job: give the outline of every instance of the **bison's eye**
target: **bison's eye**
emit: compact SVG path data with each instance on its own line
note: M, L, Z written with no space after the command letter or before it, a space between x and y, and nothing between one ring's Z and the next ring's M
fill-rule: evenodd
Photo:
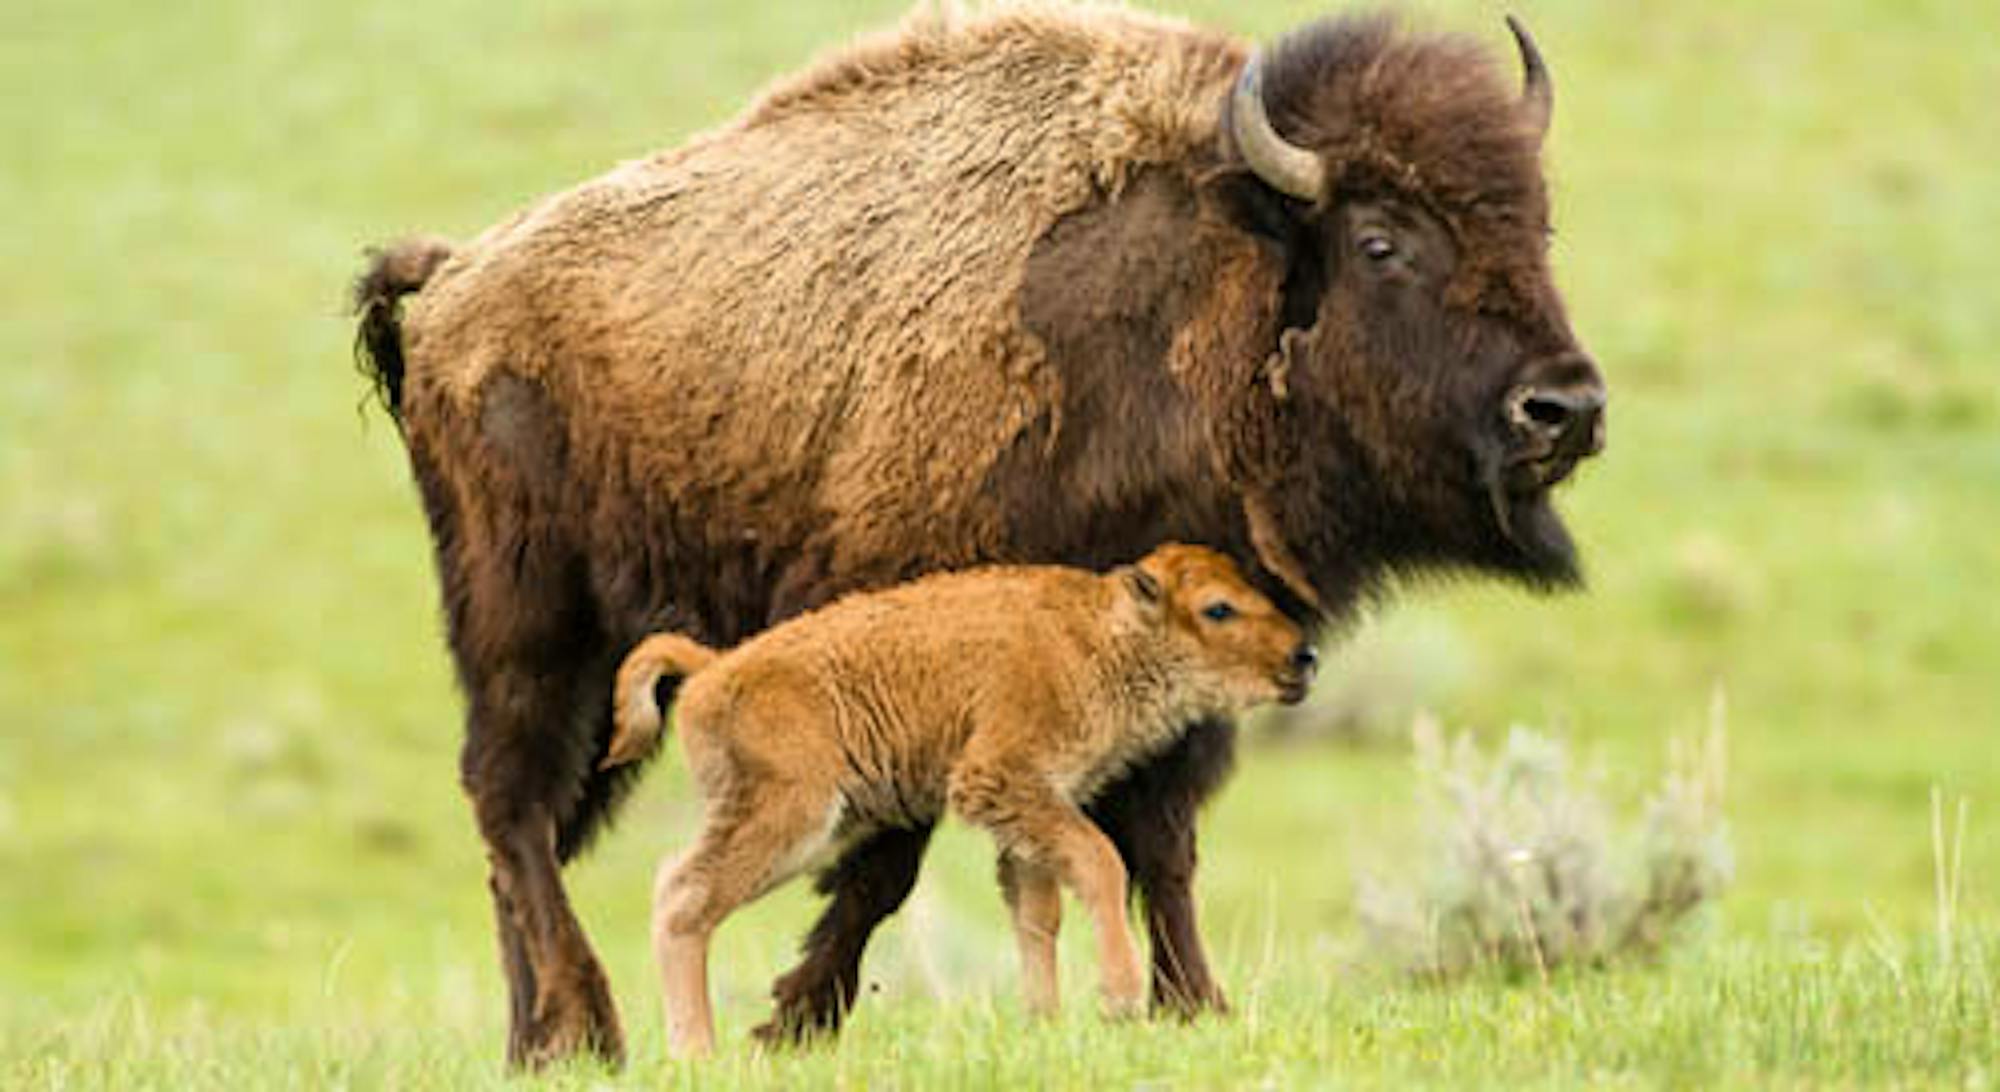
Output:
M1358 248L1363 255L1372 261L1381 262L1393 257L1398 251L1393 239L1381 234L1369 234L1362 236L1358 243Z
M1233 605L1224 601L1217 601L1203 608L1202 615L1212 622L1225 622L1235 617L1237 612Z

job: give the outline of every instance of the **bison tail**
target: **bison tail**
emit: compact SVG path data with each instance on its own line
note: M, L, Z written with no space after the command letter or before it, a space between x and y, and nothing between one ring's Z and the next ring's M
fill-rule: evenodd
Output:
M401 297L420 290L452 252L450 244L434 238L412 238L368 251L368 266L354 284L352 304L359 321L355 347L357 365L392 418L401 420L401 395L405 368L400 323Z
M685 678L705 668L719 655L714 651L678 634L662 633L648 637L630 652L619 669L614 686L614 734L599 769L609 769L641 758L651 752L663 730L663 715L656 688L663 677Z

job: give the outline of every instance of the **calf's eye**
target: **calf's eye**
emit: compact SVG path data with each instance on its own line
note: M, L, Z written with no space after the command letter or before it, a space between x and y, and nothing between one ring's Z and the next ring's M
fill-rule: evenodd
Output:
M1236 610L1232 605L1226 602L1215 602L1202 609L1203 616L1212 622L1222 622L1227 621L1236 616Z

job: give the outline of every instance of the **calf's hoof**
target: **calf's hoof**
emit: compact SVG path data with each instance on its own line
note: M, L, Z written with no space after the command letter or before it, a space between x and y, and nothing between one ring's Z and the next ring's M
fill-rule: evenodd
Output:
M1101 993L1100 1008L1104 1018L1118 1022L1136 1020L1146 1013L1146 1000L1143 990L1135 987L1129 989L1107 985Z

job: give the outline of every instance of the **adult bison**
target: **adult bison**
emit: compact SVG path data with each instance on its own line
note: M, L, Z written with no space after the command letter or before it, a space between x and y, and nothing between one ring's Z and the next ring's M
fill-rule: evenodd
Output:
M383 250L357 286L361 349L401 427L434 539L451 646L470 711L461 774L490 852L492 895L512 1002L511 1059L530 1063L585 1048L616 1057L623 1042L605 979L561 886L560 868L598 833L631 783L625 770L602 771L614 667L639 636L667 628L726 645L842 593L976 562L1125 563L1167 539L1206 543L1235 556L1292 615L1337 620L1389 574L1445 568L1493 573L1545 589L1576 581L1573 547L1547 493L1602 444L1604 386L1571 331L1547 267L1548 203L1538 161L1551 84L1529 36L1516 24L1524 91L1474 41L1402 32L1383 16L1318 21L1256 54L1229 36L1119 10L1038 6L924 15L779 82L730 124L538 203L461 247L410 241ZM1195 811L1229 766L1233 727L1211 722L1101 795L1093 814L1123 853L1147 908L1155 1004L1181 1011L1222 1005L1194 925ZM777 981L770 1037L835 1027L854 996L866 937L907 895L930 829L915 823L860 846L820 877L831 900L796 969Z

